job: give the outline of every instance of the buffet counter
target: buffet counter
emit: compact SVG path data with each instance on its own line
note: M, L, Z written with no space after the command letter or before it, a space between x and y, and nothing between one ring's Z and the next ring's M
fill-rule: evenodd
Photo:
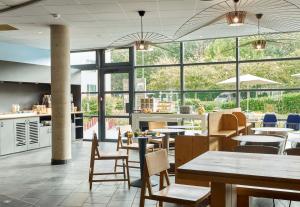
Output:
M13 119L25 118L36 117L44 117L51 116L51 114L39 114L32 112L26 112L22 113L10 113L0 114L0 120ZM83 112L73 112L70 114L80 114Z
M200 115L196 114L175 114L169 113L171 114L165 113L133 113L132 116L132 127L133 131L136 131L140 129L140 122L160 121L167 122L178 122L178 123L185 120L200 120L201 122L201 126L199 126L203 129L206 129L207 127L207 114Z

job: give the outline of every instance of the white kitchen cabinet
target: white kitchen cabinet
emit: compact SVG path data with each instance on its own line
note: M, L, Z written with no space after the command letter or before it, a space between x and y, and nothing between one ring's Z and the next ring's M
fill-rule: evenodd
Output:
M37 118L23 118L21 119L15 119L14 127L15 135L15 152L19 152L28 150L33 149L39 148L39 119Z
M40 127L40 147L46 147L51 145L52 133L52 127L50 126L44 126Z
M4 155L12 153L14 153L14 148L15 144L14 139L14 121L12 120L0 120L0 155Z

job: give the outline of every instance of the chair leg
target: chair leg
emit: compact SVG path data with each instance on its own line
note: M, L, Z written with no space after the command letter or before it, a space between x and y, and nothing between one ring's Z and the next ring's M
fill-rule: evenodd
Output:
M130 177L129 170L129 166L128 157L126 160L126 167L127 173L128 185L129 190L130 188Z
M123 158L122 161L123 165L122 163L123 172L123 176L124 180L126 180L126 176L125 163Z
M115 160L114 172L118 171L117 170L118 160Z
M89 186L90 192L92 189L92 185L93 173L91 168L90 167L89 174Z

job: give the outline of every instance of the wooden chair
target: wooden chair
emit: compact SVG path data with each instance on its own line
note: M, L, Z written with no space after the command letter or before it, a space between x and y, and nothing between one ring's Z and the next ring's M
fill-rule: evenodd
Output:
M176 184L170 184L170 182L167 171L170 167L168 160L167 150L163 149L152 153L147 153L145 160L145 167L143 179L143 183L141 192L140 203L140 207L145 207L145 199L147 199L159 201L159 206L163 206L163 202L180 204L187 206L197 206L205 202L208 204L209 199L210 195L210 188L204 187L199 187L186 185ZM161 175L160 176L160 184L158 192L153 192L150 177L157 174ZM166 181L166 186L164 186L164 181ZM146 195L146 191L148 191L148 196Z
M150 131L156 129L166 128L167 126L167 122L148 122L148 127ZM162 148L162 142L163 144L162 138L158 138L160 139L150 139L149 142L150 143L156 144L160 147L158 148ZM175 139L173 138L169 138L169 144L175 144Z
M123 133L121 127L119 127L117 143L117 151L127 150L126 151L129 158L130 150L134 150L137 151L139 150L139 146L138 143L134 142L133 141L132 137L128 136L126 138L126 144L123 143L122 135ZM154 151L154 144L147 144L147 151ZM117 167L121 167L123 166L118 164L118 160L115 161L115 166L114 170L116 173ZM127 162L136 164L141 163L138 161L130 160ZM131 168L141 169L140 168L139 166L132 166L132 165L128 167ZM126 127L127 131L132 131L130 125L129 125L127 126ZM125 131L124 132L125 134Z
M235 149L236 152L253 153L270 154L278 154L279 152L279 148L270 146L256 145L240 145L242 146L237 146Z
M98 148L99 146L97 136L94 132L92 143L91 152L90 162L89 177L90 191L92 187L93 182L100 182L121 181L127 181L128 183L128 188L130 188L130 179L128 163L128 155L123 152L119 151L120 152L110 153L108 154L100 153ZM121 172L115 172L95 173L94 171L95 161L97 160L122 160L123 164L122 165L123 171ZM117 174L121 174L123 175L123 179L94 179L94 176L109 175L119 175Z

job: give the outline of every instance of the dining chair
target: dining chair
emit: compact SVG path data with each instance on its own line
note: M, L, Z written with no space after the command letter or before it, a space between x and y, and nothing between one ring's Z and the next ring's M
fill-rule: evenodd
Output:
M139 144L136 142L134 142L132 136L129 135L128 132L132 132L132 130L131 125L124 125L126 126L119 127L118 131L117 146L117 151L119 151L126 150L128 157L130 156L130 152L131 150L135 151L139 151ZM154 151L154 144L147 144L146 147L147 151ZM123 166L118 164L118 160L115 161L115 166L114 170L116 173L117 167L121 167ZM141 163L139 161L131 160L129 159L128 163L133 163L137 164ZM140 169L140 168L141 167L137 166L130 165L129 168L133 168ZM122 138L125 138L126 143L123 143L124 139Z
M248 153L252 153L269 154L278 154L279 152L279 148L271 146L255 145L239 145L241 146L237 146L235 149L236 152Z
M287 118L286 124L286 128L290 128L295 130L299 130L300 128L300 115L296 114L289 114Z
M148 122L148 127L150 131L156 129L166 128L168 126L167 123L168 122L160 122L155 121L151 122ZM156 138L154 139L149 139L149 143L157 144L160 147L158 148L162 148L163 143L162 138ZM169 138L169 144L175 144L175 139L173 138Z
M278 122L276 115L274 114L265 114L265 115L263 119L263 127L276 127L277 125L277 120Z
M145 158L145 166L144 175L142 181L143 182L141 191L140 202L140 207L145 207L145 199L154 200L159 202L159 207L163 206L163 202L179 204L187 206L199 206L200 204L207 205L209 204L210 192L210 188L206 187L202 187L186 185L176 184L171 184L168 175L168 171L167 171L170 167L168 160L168 157L166 149L162 149L152 153L148 153ZM158 173L160 177L159 187L159 191L154 192L152 188L151 180L150 178ZM148 196L146 194L148 190ZM164 185L166 181L166 186Z
M130 188L130 179L128 161L128 156L125 152L119 151L111 153L100 153L99 148L99 144L96 133L94 133L93 136L91 150L90 164L89 173L89 187L91 191L93 182L104 182L123 181L127 181L128 185L128 188ZM98 160L121 160L122 162L122 169L124 169L120 172L99 172L95 173L95 161L97 161ZM109 175L123 175L123 178L105 179L94 179L94 176L106 176Z

